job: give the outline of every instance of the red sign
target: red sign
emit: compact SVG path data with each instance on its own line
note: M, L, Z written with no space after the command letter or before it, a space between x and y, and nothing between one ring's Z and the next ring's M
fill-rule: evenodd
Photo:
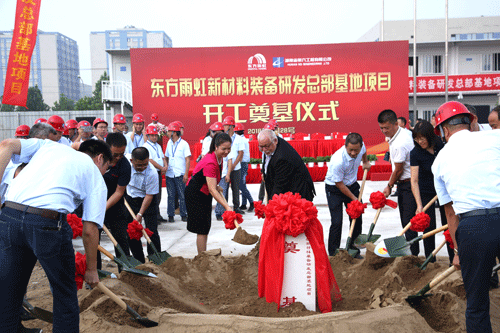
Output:
M359 132L368 144L374 144L384 140L376 121L379 112L385 109L392 109L400 116L408 116L407 75L408 41L364 43L287 46L256 46L250 47L131 49L131 60L134 112L139 112L148 117L153 113L158 113L163 124L180 119L186 127L185 139L192 142L205 135L210 124L231 115L245 127L245 133L257 134L271 118L276 119L282 133L322 133L328 135L335 132Z
M448 75L448 91L452 92L479 91L500 90L500 74L480 74L476 75L473 74L469 75ZM445 76L419 76L416 78L417 84L417 93L445 93ZM413 78L409 78L409 93L412 94L414 89L413 82Z
M29 85L29 81L31 58L36 43L37 35L37 30L41 0L18 0L16 9L15 28L14 27L5 81L4 92L2 104L15 105L26 107L27 96Z

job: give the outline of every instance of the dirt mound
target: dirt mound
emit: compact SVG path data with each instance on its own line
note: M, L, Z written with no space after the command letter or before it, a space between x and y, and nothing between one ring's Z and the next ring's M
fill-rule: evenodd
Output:
M448 268L447 258L440 258L422 271L418 266L423 260L414 256L392 259L379 257L372 253L369 245L364 259L354 259L345 250L329 259L344 300L335 304L332 313L326 314L309 311L299 302L278 311L276 304L271 304L258 297L257 281L258 269L258 244L248 255L236 257L223 257L218 250L209 251L191 259L172 257L160 266L149 263L137 267L157 274L158 278L150 278L124 272L118 275L118 279L107 279L102 282L143 317L159 322L158 332L168 330L174 332L295 331L320 332L331 331L331 327L346 331L399 332L465 332L465 293L460 274L454 273L433 289L431 296L425 298L413 309L405 300L407 296L415 294L441 272ZM78 291L81 311L81 332L133 332L142 327L99 290L82 290ZM33 305L50 310L52 301L50 290L42 269L37 265L28 290L28 296ZM491 291L491 316L494 330L500 330L500 301L499 289ZM51 332L51 325L35 320L24 323L29 327L42 327L45 332ZM105 269L118 273L113 263L106 262Z

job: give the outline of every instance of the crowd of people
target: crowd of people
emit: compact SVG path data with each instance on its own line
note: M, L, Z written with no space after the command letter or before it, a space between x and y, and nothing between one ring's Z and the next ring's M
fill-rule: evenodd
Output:
M254 202L245 182L250 157L248 140L244 135L244 126L230 116L211 124L203 141L201 155L190 177L191 152L189 145L183 138L185 127L179 120L163 126L155 113L146 127L144 115L135 113L132 120L132 132L127 132L125 115L118 114L113 117L113 133L108 133L108 122L97 117L92 124L87 121L64 120L56 115L38 119L32 127L21 125L16 129L15 138L0 142L1 204L0 229L0 272L3 281L0 302L0 319L7 331L17 332L20 326L19 310L34 264L39 260L47 274L54 296L54 332L78 332L78 303L74 281L74 253L66 215L73 212L83 219L83 241L87 257L86 282L93 287L98 282L97 271L101 263L97 248L103 225L107 227L125 254L146 262L141 243L128 237L127 226L134 219L124 205L131 205L137 221L153 232L151 240L157 250L161 251L158 223L175 221L176 209L190 232L197 234L196 246L199 253L205 251L211 226L212 198L216 200L215 215L219 221L226 210L242 214L254 211ZM388 142L392 173L383 193L388 198L397 184L400 219L403 227L437 195L442 224L448 224L455 248L447 247L451 265L461 267L467 294L467 327L481 327L481 332L488 332L489 316L487 287L490 271L500 254L500 197L497 190L500 183L500 132L486 131L478 122L474 108L454 101L440 107L430 122L420 119L411 130L406 129L406 120L391 110L381 111L376 121ZM259 148L262 153L262 179L259 199L288 192L298 193L311 202L316 194L312 179L299 154L279 133L277 121L271 119L257 137ZM325 188L331 219L327 250L333 256L340 245L343 212L342 207L359 198L360 187L357 181L358 167L370 168L362 135L350 132L344 146L332 155L325 180ZM161 194L163 176L167 191L167 220L160 215ZM499 128L500 106L491 111L488 120L492 129ZM435 247L434 236L424 240L425 256L430 255ZM437 228L434 204L427 212L431 221L427 231ZM352 239L361 234L362 216L356 220ZM160 134L164 130L169 138L165 151L159 143ZM413 255L419 255L419 246L417 242L410 248ZM410 229L405 235L409 241L417 235ZM233 207L226 202L231 188Z

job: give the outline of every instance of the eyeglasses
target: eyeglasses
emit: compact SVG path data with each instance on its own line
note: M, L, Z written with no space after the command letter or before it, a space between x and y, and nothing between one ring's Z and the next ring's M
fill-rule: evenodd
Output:
M273 144L273 142L268 143L270 144L264 145L259 145L259 148L264 149L270 148Z

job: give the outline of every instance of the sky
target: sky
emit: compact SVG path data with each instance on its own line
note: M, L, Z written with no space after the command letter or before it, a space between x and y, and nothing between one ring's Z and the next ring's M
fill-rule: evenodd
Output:
M91 84L90 59L90 31L112 30L130 25L152 31L164 31L172 39L173 47L202 47L313 44L341 43L354 42L382 19L382 0L255 0L251 1L241 0L90 0L79 1L40 0L41 6L38 29L48 32L58 32L77 41L79 49L80 65L80 72L85 84ZM449 18L486 16L500 16L500 0L449 0L448 9ZM406 20L413 19L413 0L384 0L384 20ZM445 0L417 0L417 19L445 18ZM0 30L12 30L14 26L14 19L16 0L0 0Z

